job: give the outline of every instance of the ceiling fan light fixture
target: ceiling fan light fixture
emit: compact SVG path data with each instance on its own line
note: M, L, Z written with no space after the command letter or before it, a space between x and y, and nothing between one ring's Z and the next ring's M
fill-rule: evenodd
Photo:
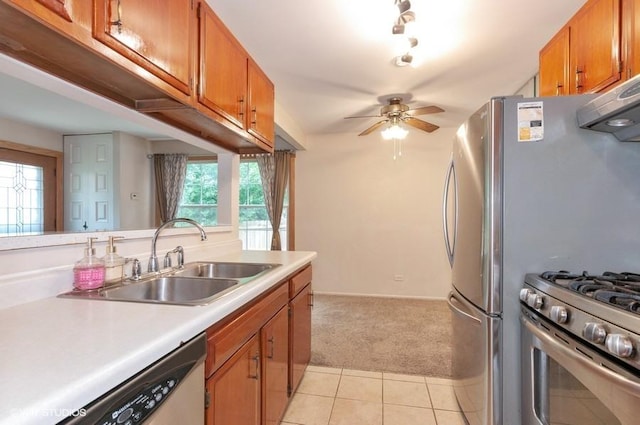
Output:
M401 127L399 123L391 123L388 127L381 131L381 134L384 140L401 140L405 139L409 131Z

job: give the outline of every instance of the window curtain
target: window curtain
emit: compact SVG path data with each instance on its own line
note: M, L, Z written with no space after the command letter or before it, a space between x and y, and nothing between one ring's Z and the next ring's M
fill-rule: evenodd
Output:
M176 217L183 190L184 183L186 176L186 171L188 156L187 154L153 154L157 205L161 221L163 223Z
M284 203L284 199L289 177L291 152L283 151L277 151L272 154L258 154L256 156L261 178L265 204L273 231L271 245L271 250L281 250L282 246L279 232Z

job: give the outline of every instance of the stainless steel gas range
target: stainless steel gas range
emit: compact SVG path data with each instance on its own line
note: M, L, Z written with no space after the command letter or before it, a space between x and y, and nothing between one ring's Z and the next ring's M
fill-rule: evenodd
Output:
M640 274L606 272L594 276L586 272L579 274L560 271L538 274L527 274L520 295L521 305L522 387L522 425L630 425L640 423Z

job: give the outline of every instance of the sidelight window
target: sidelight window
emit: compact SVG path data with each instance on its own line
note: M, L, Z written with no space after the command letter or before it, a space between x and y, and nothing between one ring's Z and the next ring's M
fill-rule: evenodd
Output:
M27 151L20 145L0 141L0 236L11 236L40 234L56 230L60 213L56 187L58 183L56 173L60 156L58 152L31 148Z
M243 245L243 249L252 250L269 250L271 246L272 230L265 204L260 174L257 162L253 159L248 158L241 160L240 166L239 221L239 235ZM287 250L287 231L288 203L286 195L280 229L282 245L282 250Z

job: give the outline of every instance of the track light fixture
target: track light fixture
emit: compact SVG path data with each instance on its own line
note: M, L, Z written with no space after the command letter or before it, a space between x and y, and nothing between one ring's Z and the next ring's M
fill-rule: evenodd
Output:
M411 7L410 1L408 0L395 0L395 2L399 10L400 14L402 14L408 11Z
M409 10L411 6L409 0L394 0L400 13L395 23L392 28L392 34L406 37L407 51L403 54L395 58L395 65L402 67L411 64L413 59L412 50L418 45L418 40L415 36L412 31L408 30L409 26L415 25L415 13Z
M408 11L401 14L398 18L395 25L393 26L392 33L395 34L404 34L408 25L415 22L415 13L411 11Z
M402 67L410 65L413 60L413 56L408 53L403 55L395 57L395 65L399 67Z

